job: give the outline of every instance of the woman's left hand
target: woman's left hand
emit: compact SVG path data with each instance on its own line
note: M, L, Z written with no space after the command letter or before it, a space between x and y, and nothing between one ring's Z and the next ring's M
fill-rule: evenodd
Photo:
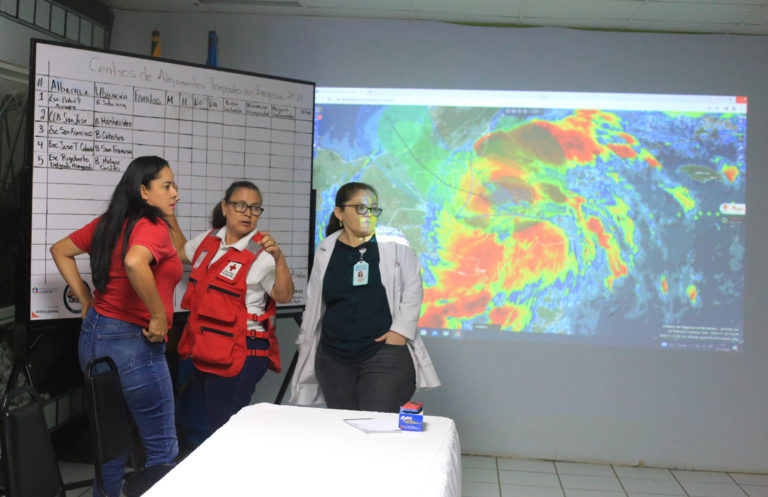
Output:
M142 329L142 332L149 341L155 343L164 341L167 333L167 325L166 316L160 317L151 317L147 328Z
M374 340L377 342L385 341L385 344L402 346L406 345L407 341L406 337L394 331L390 330L384 334Z
M262 239L258 242L266 252L273 256L276 261L280 259L278 258L284 257L282 252L278 244L271 236L268 232L262 232L261 234L263 235Z

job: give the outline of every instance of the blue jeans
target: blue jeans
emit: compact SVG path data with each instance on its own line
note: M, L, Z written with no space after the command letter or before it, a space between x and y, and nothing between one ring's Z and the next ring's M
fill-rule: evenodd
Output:
M348 364L337 361L326 352L321 343L316 353L315 372L328 408L339 409L385 412L397 412L401 406L410 400L415 391L415 367L407 346L403 346L384 344L374 356L356 363Z
M174 399L172 383L165 356L165 342L151 343L143 335L141 326L101 315L91 308L83 321L79 339L79 360L82 370L93 359L105 356L111 357L118 368L124 396L145 447L146 466L172 463L179 451L175 428ZM102 465L102 473L106 492L109 497L120 497L127 457L119 457ZM98 497L102 495L95 484L93 495Z

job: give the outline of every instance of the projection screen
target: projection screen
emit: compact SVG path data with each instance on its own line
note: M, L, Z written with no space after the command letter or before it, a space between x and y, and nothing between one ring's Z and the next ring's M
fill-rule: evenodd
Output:
M354 88L320 88L316 90L313 187L317 192L315 245L323 238L338 187L351 180L369 183L377 189L382 210L376 233L404 237L416 251L423 269L424 297L419 325L421 336L455 340L532 340L621 346L742 351L743 319L747 98L743 96Z

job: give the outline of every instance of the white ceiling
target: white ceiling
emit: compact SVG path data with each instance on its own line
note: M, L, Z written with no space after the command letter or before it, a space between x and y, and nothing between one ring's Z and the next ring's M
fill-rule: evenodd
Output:
M115 9L141 11L249 14L394 19L423 20L517 26L549 26L617 30L768 35L768 0L101 0Z

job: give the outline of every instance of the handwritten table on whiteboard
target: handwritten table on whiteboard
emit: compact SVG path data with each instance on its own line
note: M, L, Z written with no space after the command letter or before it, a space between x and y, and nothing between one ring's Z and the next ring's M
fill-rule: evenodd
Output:
M233 180L248 179L261 188L265 210L259 221L259 230L270 232L285 253L296 284L295 306L303 304L308 269L312 139L314 112L314 84L290 80L39 42L35 44L31 284L31 320L79 316L79 309L69 307L64 283L47 251L49 246L104 212L114 188L133 157L155 154L169 161L182 197L176 212L181 228L189 238L210 228L210 212ZM86 278L91 274L87 258L78 258L78 268ZM177 291L177 310L184 291Z
M461 493L461 470L459 440L454 422L448 418L425 415L426 428L424 432L379 433L367 434L343 422L345 418L390 416L393 426L397 426L397 414L390 414L264 404L245 407L146 493L144 497L199 496L298 496L375 497L382 496L459 497Z

